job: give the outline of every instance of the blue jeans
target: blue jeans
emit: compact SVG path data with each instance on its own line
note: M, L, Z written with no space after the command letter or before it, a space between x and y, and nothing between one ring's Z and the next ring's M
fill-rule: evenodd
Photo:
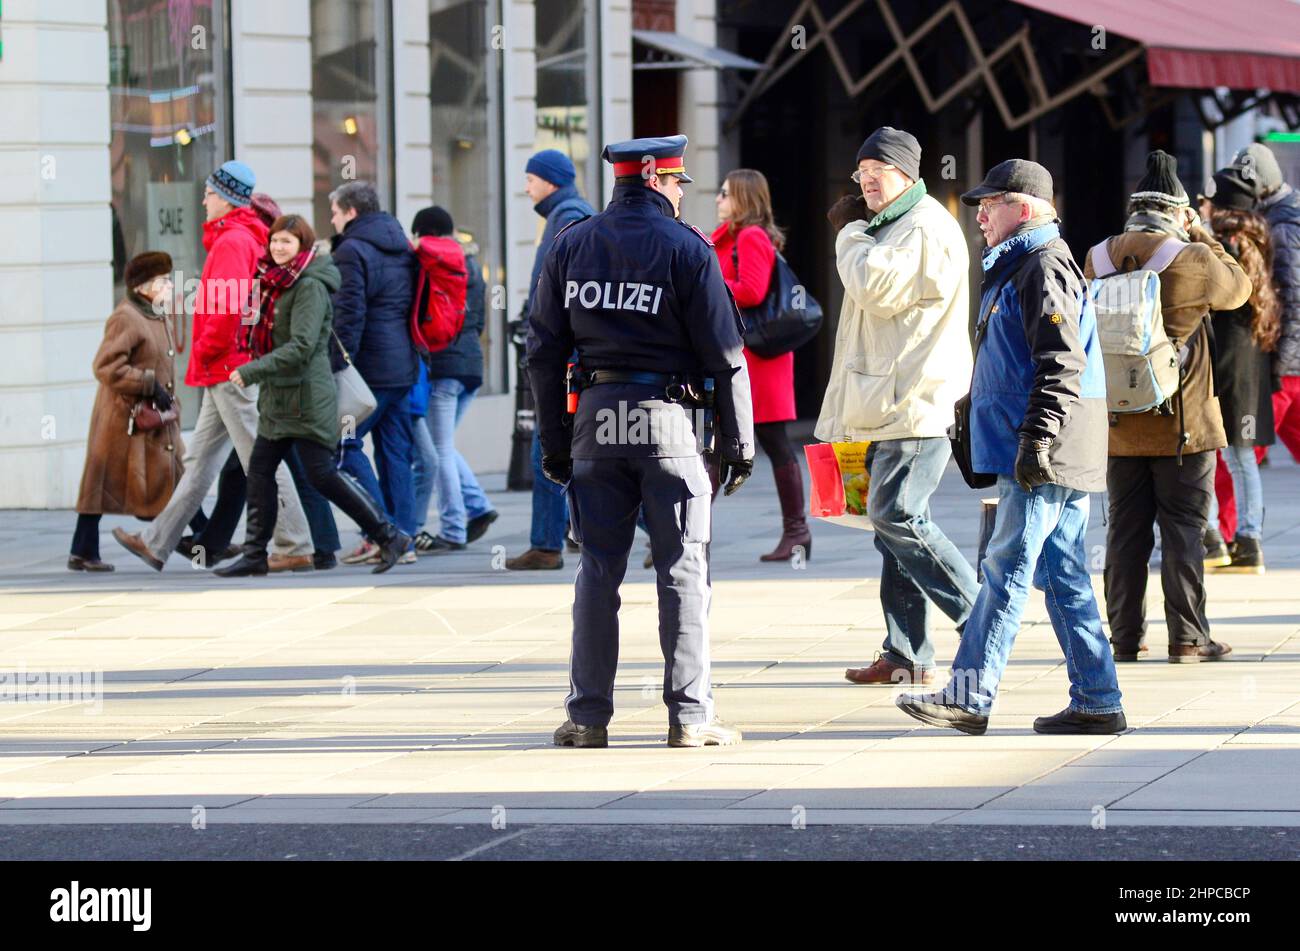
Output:
M1261 538L1264 509L1261 478L1254 448L1229 446L1220 450L1231 475L1238 511L1238 520L1236 535L1256 539ZM1208 526L1217 530L1219 518L1219 507L1217 495L1212 492Z
M411 419L412 431L412 475L415 517L418 530L423 530L426 524L437 470L437 455L425 417L413 415Z
M867 464L870 472L868 513L874 525L875 545L884 557L880 585L887 634L882 653L888 661L918 670L933 666L934 656L930 620L931 601L960 628L970 614L980 588L974 568L930 518L929 499L938 486L952 451L945 437L882 440L869 447Z
M1012 478L998 477L999 502L994 531L982 564L984 583L962 635L944 699L978 715L988 716L1023 615L1031 583L1045 592L1048 615L1065 657L1070 686L1070 709L1095 715L1121 711L1121 697L1112 652L1102 630L1099 612L1088 571L1085 541L1090 509L1088 493L1056 485L1042 485L1027 493Z
M407 397L411 387L374 387L372 391L377 401L377 408L357 429L355 436L342 441L340 468L354 477L362 487L384 510L387 517L404 533L412 536L418 532L412 474L412 435L411 418ZM363 439L371 433L374 443L374 454L379 472L378 479L363 451Z
M434 476L439 494L440 536L448 541L466 543L467 522L492 510L492 506L474 474L455 445L454 438L456 429L477 392L477 388L468 391L460 380L445 378L431 380L431 386L427 427L434 453Z
M534 433L532 444L533 483L532 490L532 516L530 542L532 548L555 552L562 551L569 519L567 506L563 488L547 479L541 469L541 447L539 437Z

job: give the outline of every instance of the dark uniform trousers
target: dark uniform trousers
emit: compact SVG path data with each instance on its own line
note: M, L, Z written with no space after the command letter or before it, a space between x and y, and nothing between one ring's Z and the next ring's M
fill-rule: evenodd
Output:
M1159 522L1161 537L1161 579L1169 645L1204 645L1209 639L1204 582L1204 536L1213 488L1216 453L1210 451L1184 454L1181 467L1175 457L1111 457L1108 462L1109 521L1104 574L1105 597L1112 643L1118 652L1133 652L1145 641L1148 564L1154 545L1153 523Z
M571 526L582 549L575 583L574 626L566 713L575 724L607 726L613 712L613 692L619 649L619 588L625 574L639 513L643 512L653 549L657 579L660 642L664 660L663 697L672 724L706 723L712 719L708 622L710 583L707 548L711 529L711 483L701 456L575 459L568 491Z

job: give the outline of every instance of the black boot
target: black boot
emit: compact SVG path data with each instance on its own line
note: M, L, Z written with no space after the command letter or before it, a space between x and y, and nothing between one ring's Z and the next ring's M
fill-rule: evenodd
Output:
M776 549L759 557L762 562L790 561L796 547L802 547L805 560L811 556L812 538L807 524L802 471L798 462L791 462L773 469L783 518L783 532Z
M1231 555L1230 564L1216 569L1217 573L1230 574L1265 574L1265 566L1262 550L1259 539L1242 536L1238 535L1230 547Z
M267 549L272 536L277 506L276 494L277 488L273 474L268 478L255 478L248 481L247 502L246 535L242 553L238 560L228 566L216 569L213 573L221 577L266 576L269 572Z
M387 523L376 536L381 562L372 569L372 573L384 573L399 562L397 561L410 549L413 539L399 530L391 523Z
M413 539L401 532L390 522L372 497L349 474L334 470L333 475L328 481L315 487L337 505L360 526L365 536L379 545L381 562L372 569L372 573L382 573L390 569L412 545Z

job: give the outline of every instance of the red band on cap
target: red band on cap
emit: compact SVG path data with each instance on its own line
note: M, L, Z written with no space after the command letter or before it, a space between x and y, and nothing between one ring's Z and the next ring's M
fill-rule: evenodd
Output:
M677 156L661 157L654 158L656 174L679 174L685 171L682 154ZM623 177L640 175L645 167L645 163L641 161L624 161L613 163L614 172L616 177Z

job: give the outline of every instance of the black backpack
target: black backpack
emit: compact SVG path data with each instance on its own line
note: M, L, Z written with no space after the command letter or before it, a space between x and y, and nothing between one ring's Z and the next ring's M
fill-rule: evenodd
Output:
M797 278L779 251L775 257L767 295L762 303L750 308L738 308L742 321L744 343L749 350L759 357L772 358L798 349L816 336L823 320L822 308ZM738 251L733 243L732 252L733 269L739 274Z

